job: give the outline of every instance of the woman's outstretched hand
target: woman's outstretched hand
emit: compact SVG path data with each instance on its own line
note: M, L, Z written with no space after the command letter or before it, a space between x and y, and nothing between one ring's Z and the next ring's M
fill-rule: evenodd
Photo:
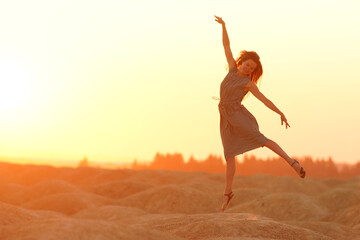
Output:
M215 15L214 15L216 19L214 20L223 25L225 25L225 23L222 19L222 18Z
M285 116L282 112L281 114L281 124L282 126L285 121L286 130L289 126L290 128L290 125L289 125Z

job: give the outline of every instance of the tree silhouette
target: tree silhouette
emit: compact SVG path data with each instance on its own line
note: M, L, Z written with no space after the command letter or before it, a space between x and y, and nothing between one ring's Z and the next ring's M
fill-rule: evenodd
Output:
M86 156L85 156L83 160L82 160L78 163L78 167L88 167L89 166L89 162Z
M215 173L225 173L226 168L226 164L222 157L210 154L206 159L201 160L197 160L191 155L187 162L185 162L182 154L178 153L170 154L171 153L163 154L157 152L150 164L141 164L135 159L132 165L132 169L160 169L172 171L185 171L189 172L194 171L199 171ZM253 155L244 154L242 160L236 162L236 174L247 176L258 174L266 174L278 176L297 176L296 172L292 169L286 161L279 157L267 158L266 160L258 158ZM323 158L314 160L311 156L306 156L302 157L292 157L298 159L302 166L306 169L308 177L325 178L348 178L360 175L360 161L354 165L346 164L339 165L335 163L331 157L326 160Z

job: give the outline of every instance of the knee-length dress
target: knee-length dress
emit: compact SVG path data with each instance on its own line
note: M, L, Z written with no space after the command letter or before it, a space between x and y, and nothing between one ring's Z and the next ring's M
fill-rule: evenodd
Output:
M260 133L258 124L255 118L241 103L244 97L248 91L243 88L251 79L248 77L242 77L236 74L238 70L232 67L220 85L220 101L218 105L220 116L220 132L224 153L225 159L231 158L235 156L259 147L263 147L268 140L262 133Z

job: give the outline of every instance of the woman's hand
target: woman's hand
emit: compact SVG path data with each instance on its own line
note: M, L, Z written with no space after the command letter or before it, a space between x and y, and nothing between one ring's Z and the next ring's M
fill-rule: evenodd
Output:
M282 126L285 121L285 123L286 129L291 126L289 125L285 116L282 112L280 115L281 115L281 124Z
M222 19L222 18L214 15L216 19L214 20L223 25L225 25L225 23Z

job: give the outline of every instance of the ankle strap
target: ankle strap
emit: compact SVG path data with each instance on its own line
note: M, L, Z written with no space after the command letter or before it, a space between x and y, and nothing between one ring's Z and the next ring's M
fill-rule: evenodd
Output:
M292 166L296 163L300 164L299 163L297 160L293 160L295 161L290 165Z

